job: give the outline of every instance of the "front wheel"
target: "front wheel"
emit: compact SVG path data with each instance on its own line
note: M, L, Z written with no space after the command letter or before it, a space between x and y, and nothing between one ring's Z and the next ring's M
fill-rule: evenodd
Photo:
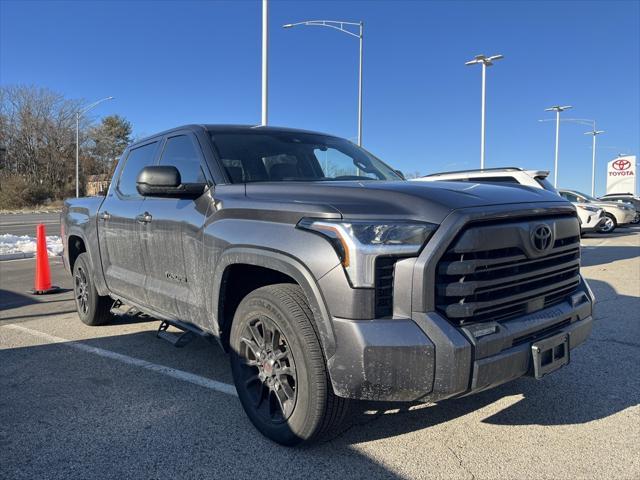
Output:
M240 401L250 420L261 433L275 442L289 446L315 440L338 428L346 415L348 401L335 396L329 383L324 358L307 299L299 286L290 284L278 284L260 288L252 292L243 299L234 316L230 338L232 373Z
M613 232L616 228L617 224L616 220L614 216L606 212L605 217L605 221L599 231L601 233L609 233Z

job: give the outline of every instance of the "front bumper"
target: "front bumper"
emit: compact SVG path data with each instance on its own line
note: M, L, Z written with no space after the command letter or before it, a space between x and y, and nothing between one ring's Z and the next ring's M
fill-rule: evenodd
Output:
M606 218L600 214L597 216L593 215L588 217L588 222L581 224L580 228L582 232L590 232L599 230L605 222Z
M571 350L585 341L591 332L593 298L584 280L577 291L560 303L540 311L501 322L484 322L466 327L455 327L437 312L420 313L414 312L409 319L359 320L333 318L336 337L336 353L327 361L334 392L340 397L380 401L434 401L476 393L532 373L531 343L562 332L569 335L569 345Z

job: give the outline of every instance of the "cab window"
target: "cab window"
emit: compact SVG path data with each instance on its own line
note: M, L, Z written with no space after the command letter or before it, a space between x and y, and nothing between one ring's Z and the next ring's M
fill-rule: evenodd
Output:
M152 164L158 144L158 142L153 142L140 147L131 149L128 155L122 171L119 178L117 189L122 195L133 197L139 196L136 187L136 183L138 175L143 168Z
M206 183L207 179L203 167L202 159L197 147L189 136L185 135L179 135L168 138L165 145L159 164L160 165L171 165L176 167L180 173L181 177L182 183Z

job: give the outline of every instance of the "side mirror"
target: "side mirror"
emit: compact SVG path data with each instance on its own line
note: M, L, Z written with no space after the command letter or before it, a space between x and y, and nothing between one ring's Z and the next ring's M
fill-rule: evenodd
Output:
M204 183L198 183L182 184L180 172L175 166L147 166L142 169L137 178L137 190L142 196L157 197L190 198L196 198L204 193L208 185Z
M393 171L395 172L395 173L400 176L402 180L406 180L406 178L402 171L397 169Z

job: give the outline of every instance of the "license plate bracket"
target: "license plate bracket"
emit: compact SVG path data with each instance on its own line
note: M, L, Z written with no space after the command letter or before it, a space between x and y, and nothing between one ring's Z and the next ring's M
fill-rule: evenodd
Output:
M536 341L531 345L535 378L539 379L546 375L555 371L570 362L569 333L562 333L557 335Z

